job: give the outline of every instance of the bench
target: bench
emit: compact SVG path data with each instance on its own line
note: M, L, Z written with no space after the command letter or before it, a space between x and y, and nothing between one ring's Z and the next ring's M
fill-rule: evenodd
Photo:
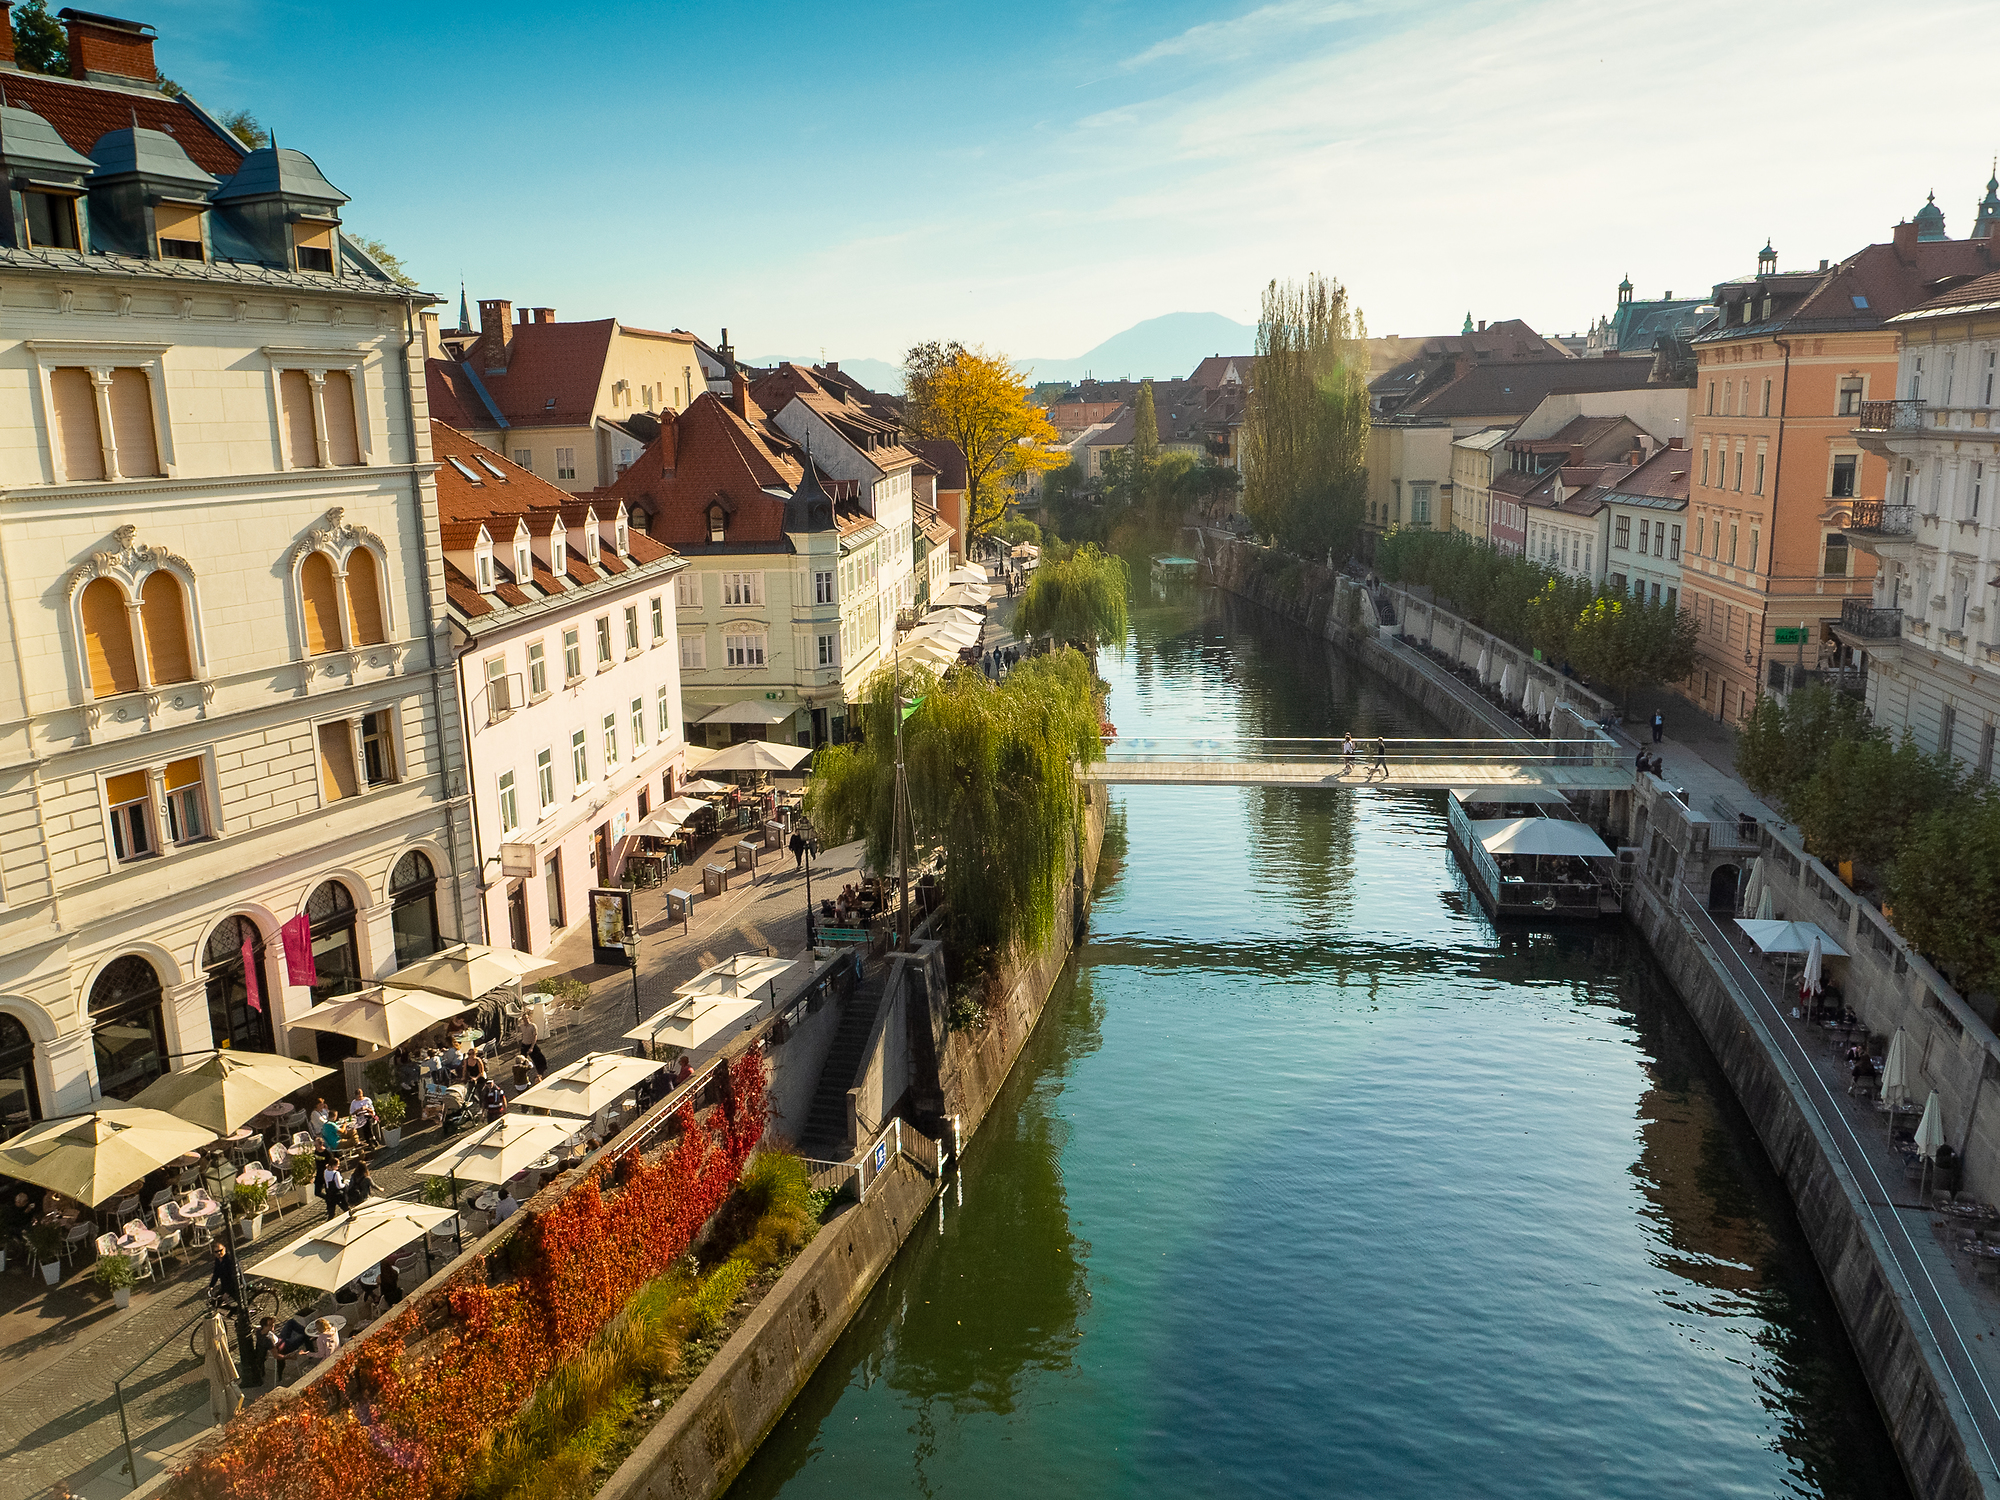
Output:
M865 929L840 928L836 927L822 927L817 929L817 936L822 942L831 943L865 944L870 940L871 934Z

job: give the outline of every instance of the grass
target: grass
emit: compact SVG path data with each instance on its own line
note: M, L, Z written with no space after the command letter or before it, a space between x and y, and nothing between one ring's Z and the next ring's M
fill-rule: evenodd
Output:
M754 1157L712 1227L701 1256L646 1284L580 1357L556 1370L509 1425L493 1433L468 1462L463 1491L466 1500L587 1500L658 1415L664 1414L720 1347L733 1310L754 1284L770 1282L813 1235L822 1205L811 1190L805 1165L794 1155L765 1150Z

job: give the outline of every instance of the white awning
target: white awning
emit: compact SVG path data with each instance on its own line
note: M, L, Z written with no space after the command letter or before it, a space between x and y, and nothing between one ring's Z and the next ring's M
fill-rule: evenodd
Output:
M714 710L695 722L702 724L718 723L733 724L773 724L789 719L796 711L796 707L764 700L742 700L726 707Z
M1491 854L1567 856L1594 858L1613 858L1613 851L1586 825L1565 819L1534 817L1517 819L1480 820L1472 823L1473 834Z
M1567 803L1567 797L1558 790L1540 786L1497 786L1453 788L1450 794L1464 804L1498 803L1562 805Z

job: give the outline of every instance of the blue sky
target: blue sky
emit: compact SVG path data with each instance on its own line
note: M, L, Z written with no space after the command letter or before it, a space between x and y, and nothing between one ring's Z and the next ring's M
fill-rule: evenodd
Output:
M350 194L349 225L396 247L428 290L556 307L560 316L730 332L743 352L892 358L922 337L956 337L1023 357L1075 355L1143 317L1209 309L1253 323L1262 282L1322 270L1349 283L1373 333L1451 331L1464 318L1523 317L1546 333L1582 329L1628 272L1643 294L1688 293L1749 270L1767 235L1787 268L1851 253L1937 193L1953 234L1965 233L2000 135L1978 49L1946 41L1993 35L1990 8L1945 2L1911 14L1872 4L1684 0L1673 7L1580 0L1391 5L1365 0L980 6L948 4L432 4L127 0L123 11L157 26L159 66L213 108L248 107Z

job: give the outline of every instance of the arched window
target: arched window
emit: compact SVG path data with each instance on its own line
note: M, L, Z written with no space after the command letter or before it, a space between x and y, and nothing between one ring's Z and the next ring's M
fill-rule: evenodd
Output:
M309 655L322 655L343 649L332 563L324 553L315 551L308 554L300 566L299 581L305 628L306 648Z
M309 895L305 909L309 921L316 981L311 990L315 1006L365 988L356 938L356 905L347 887L339 881L326 881ZM339 1067L341 1059L355 1055L357 1048L352 1038L316 1032L318 1059L323 1066Z
M358 546L348 555L346 583L352 639L354 646L380 644L386 640L380 582L380 570L374 553L367 546Z
M439 934L436 901L436 876L431 862L420 851L410 851L399 860L392 872L390 884L392 926L399 968L435 953L442 946Z
M10 1137L41 1118L32 1039L22 1022L12 1015L0 1013L0 1141Z
M125 596L117 583L107 577L92 581L81 595L80 608L92 697L100 698L135 691L140 687L137 662Z
M189 681L194 678L193 661L189 647L183 589L178 580L168 572L157 570L147 576L141 590L141 618L151 682L157 685Z
M161 982L150 961L133 953L114 960L99 974L91 989L88 1002L99 1087L104 1096L130 1100L167 1069Z
M269 1011L270 988L262 935L254 922L241 915L225 919L209 937L202 956L207 983L207 999L213 1043L218 1047L265 1052L274 1050ZM254 979L255 993L249 989L248 979Z

